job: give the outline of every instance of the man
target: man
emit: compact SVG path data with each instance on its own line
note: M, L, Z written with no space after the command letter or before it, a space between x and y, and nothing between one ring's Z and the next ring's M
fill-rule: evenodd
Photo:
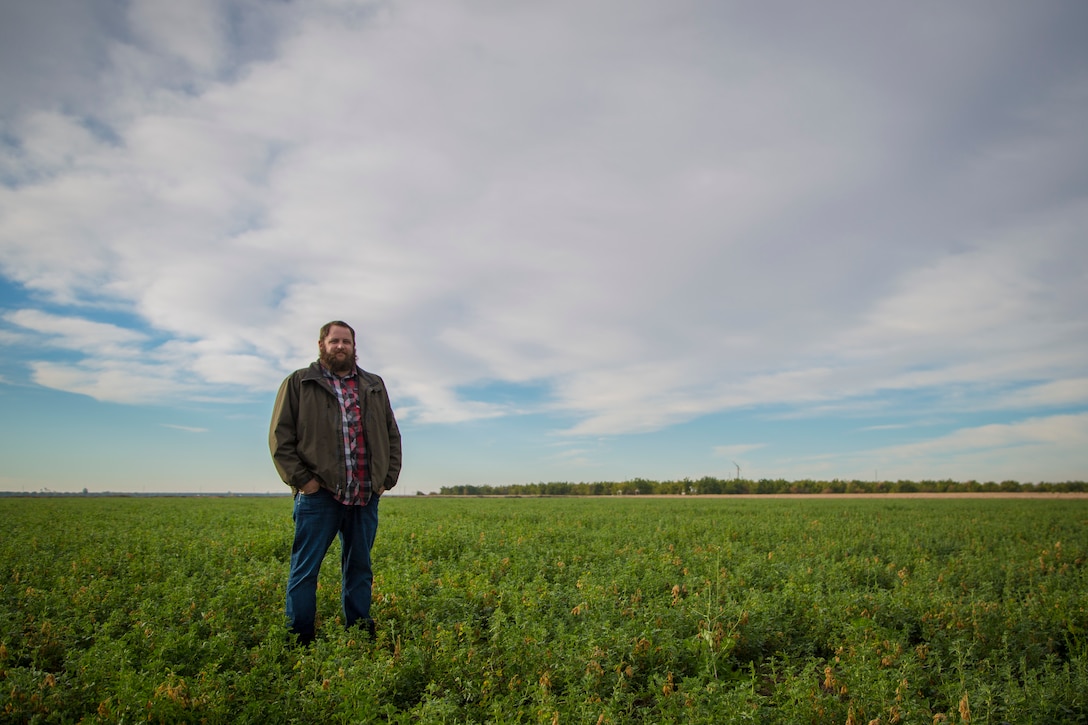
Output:
M294 490L293 518L295 526L286 599L288 627L304 645L315 639L316 593L319 570L326 552L337 534L342 544L342 602L346 628L359 624L373 637L376 629L370 613L373 576L370 555L378 524L378 505L381 494L396 485L401 466L401 437L382 378L357 367L354 329L340 320L324 324L319 333L319 360L287 377L279 389L272 417L269 440L274 465L283 481Z

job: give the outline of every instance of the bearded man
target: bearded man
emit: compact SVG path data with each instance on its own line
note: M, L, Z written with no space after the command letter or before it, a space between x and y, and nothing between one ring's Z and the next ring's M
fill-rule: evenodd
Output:
M319 359L306 368L297 370L283 381L275 401L269 436L271 455L280 477L293 491L294 532L286 599L287 626L302 645L315 640L317 582L321 564L335 536L341 541L342 602L345 627L362 626L373 639L376 627L370 615L373 577L370 557L378 526L378 506L381 494L395 486L401 467L401 437L382 378L357 366L354 330L343 321L325 323L318 334Z

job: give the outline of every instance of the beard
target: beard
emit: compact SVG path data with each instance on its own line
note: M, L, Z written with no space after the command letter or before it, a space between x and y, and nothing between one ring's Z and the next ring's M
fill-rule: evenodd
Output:
M320 361L331 371L336 374L341 375L354 371L357 363L357 354L353 351L349 353L333 353L326 349L322 348L320 356Z

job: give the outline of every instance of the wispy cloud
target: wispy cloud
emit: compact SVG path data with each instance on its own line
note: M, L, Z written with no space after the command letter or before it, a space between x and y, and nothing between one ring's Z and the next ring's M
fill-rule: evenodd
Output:
M1057 407L1079 407L1088 404L1088 378L1073 378L1030 385L1014 390L995 394L991 403L982 402L982 405L998 409L1027 409Z
M1015 421L958 428L945 434L925 437L912 442L830 453L798 459L783 467L782 475L799 477L819 476L822 471L833 471L833 476L868 478L876 471L887 478L920 480L934 477L956 479L1042 481L1084 480L1083 449L1088 437L1088 413L1026 418Z
M160 426L167 428L181 431L189 433L205 433L209 432L209 429L201 427L186 426L173 424L166 424L164 423Z
M105 357L127 355L138 349L147 337L138 332L115 325L91 321L80 317L55 315L31 309L22 309L4 313L3 317L6 321L33 334L33 338L40 346L59 348Z
M899 458L910 458L925 455L951 455L960 456L1000 449L1016 455L1018 451L1024 455L1036 455L1050 448L1058 448L1082 445L1088 438L1088 414L1078 414L1032 418L1008 424L993 424L957 430L945 436L920 442L878 449L871 454Z

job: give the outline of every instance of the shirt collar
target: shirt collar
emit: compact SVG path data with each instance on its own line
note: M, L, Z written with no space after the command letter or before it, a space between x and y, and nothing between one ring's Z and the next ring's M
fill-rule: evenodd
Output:
M354 377L355 373L355 369L344 375L338 375L325 366L324 364L319 362L318 365L325 378L332 380L345 380Z

